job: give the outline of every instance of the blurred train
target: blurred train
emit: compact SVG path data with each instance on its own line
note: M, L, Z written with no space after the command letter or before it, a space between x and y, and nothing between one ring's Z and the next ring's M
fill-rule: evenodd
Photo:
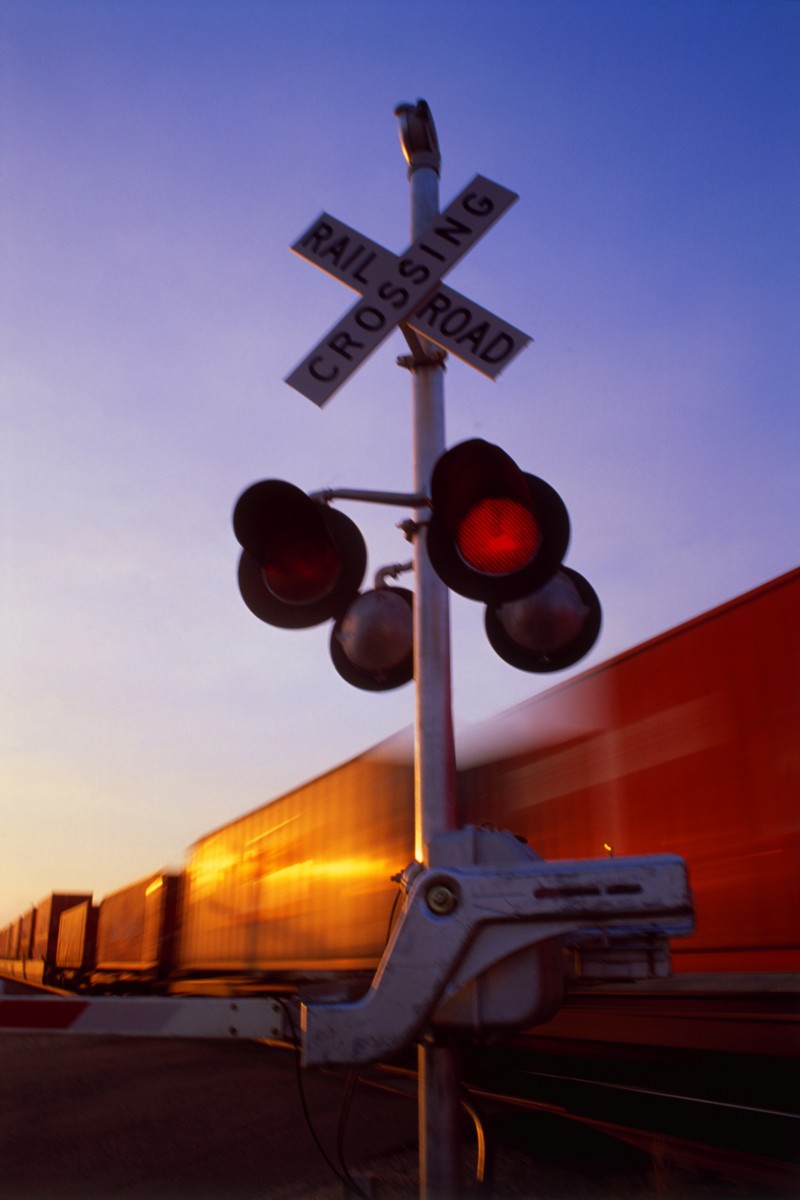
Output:
M475 730L460 760L458 778L459 823L501 827L523 836L545 860L676 851L686 859L696 900L697 933L672 945L674 972L753 977L800 969L800 568L546 691ZM183 872L157 872L93 903L91 894L53 894L0 931L0 972L57 988L92 991L253 992L332 972L373 972L383 951L397 887L391 880L413 857L413 771L407 737L400 735L202 838L190 850Z

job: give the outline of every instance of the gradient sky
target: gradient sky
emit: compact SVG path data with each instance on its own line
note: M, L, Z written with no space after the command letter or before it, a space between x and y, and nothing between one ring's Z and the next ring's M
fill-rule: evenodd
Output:
M800 5L789 0L407 0L402 4L348 0L4 0L0 10L0 134L2 138L2 749L0 926L53 889L113 890L165 865L178 865L195 838L368 747L412 721L413 687L378 696L349 688L329 663L327 626L292 634L258 623L239 598L231 510L240 491L257 478L284 477L309 490L333 485L406 491L411 488L411 381L394 361L407 347L397 332L321 411L281 381L354 300L353 293L290 253L289 246L323 209L397 252L409 243L409 191L393 111L398 102L429 100L443 151L442 208L479 172L519 193L520 199L447 279L450 284L536 339L494 384L451 359L446 377L448 443L477 435L499 443L562 492L574 524L568 562L590 578L604 603L604 632L581 670L798 565L798 190ZM522 675L496 658L484 639L481 606L453 598L454 713L459 726L486 717L562 679ZM370 572L409 555L395 524L404 512L347 504L369 541Z

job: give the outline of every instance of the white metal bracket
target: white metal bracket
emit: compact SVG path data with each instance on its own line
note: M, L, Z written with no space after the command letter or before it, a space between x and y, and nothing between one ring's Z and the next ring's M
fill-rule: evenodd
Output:
M563 947L588 940L596 957L599 932L604 931L614 940L616 954L627 936L641 947L642 939L685 936L694 930L693 909L685 864L677 855L660 855L546 863L509 833L469 828L435 837L430 846L430 868L415 864L406 872L407 900L368 993L354 1003L305 1002L301 1008L304 1064L367 1063L391 1054L417 1039L424 1029L438 1024L470 1026L472 1005L458 1005L461 997L504 965L517 968L515 992L526 979L521 1008L513 998L508 1008L508 977L490 994L478 1024L487 1028L545 1021L562 1001L565 971Z

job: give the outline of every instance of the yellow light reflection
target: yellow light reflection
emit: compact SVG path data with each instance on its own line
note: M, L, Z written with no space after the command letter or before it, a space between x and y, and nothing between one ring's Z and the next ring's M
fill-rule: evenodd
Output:
M193 886L201 890L212 887L222 879L226 873L239 861L237 856L229 851L225 852L220 850L215 854L209 854L201 859L195 859L190 868Z
M290 875L298 877L306 877L310 880L350 880L376 877L387 880L398 870L397 864L390 864L382 860L364 856L330 860L308 859L281 867L271 872L267 871L261 877L266 880L285 878Z

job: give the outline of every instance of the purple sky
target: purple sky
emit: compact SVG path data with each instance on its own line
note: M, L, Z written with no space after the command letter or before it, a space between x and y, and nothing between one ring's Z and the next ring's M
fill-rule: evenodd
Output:
M573 518L569 563L590 578L604 603L604 633L582 669L798 565L798 80L800 5L786 0L517 0L387 4L197 0L5 0L0 13L0 133L2 140L3 673L0 925L53 889L112 890L166 864L179 864L193 839L401 729L412 720L413 688L377 696L348 688L328 661L328 627L290 634L256 622L238 596L231 507L249 482L274 475L311 490L333 485L405 491L411 487L410 378L394 364L406 345L396 332L321 412L281 381L354 300L353 293L290 253L289 246L323 209L396 252L409 244L409 193L393 107L425 96L433 109L443 153L442 207L478 172L519 193L520 199L447 279L450 284L536 339L495 384L451 359L446 377L448 442L479 436L498 443L561 491ZM489 716L558 680L515 673L485 643L480 605L453 598L454 713L459 726ZM392 510L344 504L368 537L370 572L408 555Z

